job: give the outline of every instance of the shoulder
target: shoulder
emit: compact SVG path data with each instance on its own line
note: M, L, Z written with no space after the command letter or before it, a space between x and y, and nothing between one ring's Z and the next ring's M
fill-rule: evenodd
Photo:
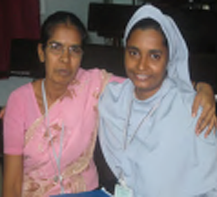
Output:
M108 73L104 70L103 70L96 68L90 69L86 69L80 68L78 71L76 78L78 79L82 79L87 77L90 78L97 79L101 77L102 77L103 72Z
M25 99L25 95L26 96L30 94L31 94L33 89L32 88L32 84L30 83L26 83L28 84L23 85L20 87L11 92L10 97L9 95L9 100L12 99Z
M19 114L20 114L24 113L25 109L26 106L31 102L34 95L33 90L32 84L30 83L28 83L18 88L11 93L8 99L6 106L6 115L9 112L14 113L18 113L19 110ZM31 104L30 106L32 106Z
M161 107L169 109L172 111L177 111L177 117L179 117L179 114L184 113L188 118L191 117L191 114L193 102L196 95L196 92L187 88L186 89L182 88L180 88L175 84L172 82L168 80L169 86L169 88L165 98L163 100Z
M91 88L96 88L100 90L100 93L108 83L110 80L112 76L112 74L107 72L107 71L103 69L99 69L97 68L85 70L85 69L80 68L77 74L76 79L79 83L80 84L85 84L86 87Z
M113 97L117 99L120 99L126 95L124 94L128 94L128 93L132 94L132 93L133 86L130 80L128 79L125 80L121 82L122 83L115 81L109 82L106 87L102 95L102 97L104 96L108 97L110 94L110 97Z
M108 113L113 117L120 115L118 114L122 114L124 115L129 106L133 93L133 86L130 80L128 79L125 80L125 81L121 83L117 82L111 82L108 84L103 92L100 97L98 105L99 112L102 117L106 114ZM109 109L108 107L109 105Z

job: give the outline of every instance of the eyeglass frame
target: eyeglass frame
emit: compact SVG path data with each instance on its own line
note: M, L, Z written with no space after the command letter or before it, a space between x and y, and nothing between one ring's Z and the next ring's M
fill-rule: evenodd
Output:
M73 45L66 47L68 46L65 46L61 43L54 41L50 42L45 46L49 49L52 54L57 55L63 55L64 51L67 49L70 56L73 57L78 58L82 57L84 52L81 46L82 45ZM60 48L57 48L58 47Z

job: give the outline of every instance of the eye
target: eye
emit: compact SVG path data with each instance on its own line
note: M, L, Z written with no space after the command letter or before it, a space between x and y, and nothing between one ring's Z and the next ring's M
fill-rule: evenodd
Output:
M158 53L152 53L151 56L151 58L155 60L159 60L161 57L162 56Z
M62 52L63 48L63 45L59 43L55 42L51 42L53 43L50 43L50 49L53 51L58 52Z
M78 55L82 55L83 53L83 51L81 47L79 46L72 46L70 47L69 48L70 54Z
M127 49L127 51L129 55L130 56L134 58L139 58L140 56L140 54L138 50L132 49Z
M72 52L77 53L82 53L82 51L81 47L77 46L72 46L68 49Z

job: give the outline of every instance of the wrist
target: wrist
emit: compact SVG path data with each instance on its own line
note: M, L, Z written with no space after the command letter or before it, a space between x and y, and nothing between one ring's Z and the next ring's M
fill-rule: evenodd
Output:
M202 91L207 93L215 95L214 94L214 92L212 86L210 84L203 82L195 82L194 87L194 89L198 92Z
M203 89L211 88L210 85L204 82L202 82L196 81L198 82L194 82L194 89L197 91L199 91Z

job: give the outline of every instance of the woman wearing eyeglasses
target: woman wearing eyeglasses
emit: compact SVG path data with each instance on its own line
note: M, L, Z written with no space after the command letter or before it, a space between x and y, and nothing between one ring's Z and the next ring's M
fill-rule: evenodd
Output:
M86 36L86 31L83 25L77 17L72 14L62 12L58 12L47 19L42 27L40 44L38 46L38 52L40 60L45 66L45 79L40 80L24 85L12 93L8 101L4 118L4 155L5 166L4 173L4 197L17 197L21 196L26 197L47 197L51 195L65 193L75 193L92 190L98 187L98 177L96 168L93 159L93 153L97 132L97 124L96 126L97 114L96 108L99 94L107 80L109 79L109 75L98 69L91 70L87 71L80 68L79 69L83 53L82 48L83 42Z
M80 67L83 52L82 47L86 34L85 28L78 18L71 13L61 12L57 12L49 17L42 26L41 39L38 49L40 61L44 63L46 72L45 78L25 85L12 92L9 98L6 109L4 120L4 176L3 197L46 197L66 193L75 193L92 190L98 187L98 177L96 167L93 161L93 154L97 133L97 105L99 96L107 82L114 80L120 82L124 79L115 77L100 69L85 70Z

